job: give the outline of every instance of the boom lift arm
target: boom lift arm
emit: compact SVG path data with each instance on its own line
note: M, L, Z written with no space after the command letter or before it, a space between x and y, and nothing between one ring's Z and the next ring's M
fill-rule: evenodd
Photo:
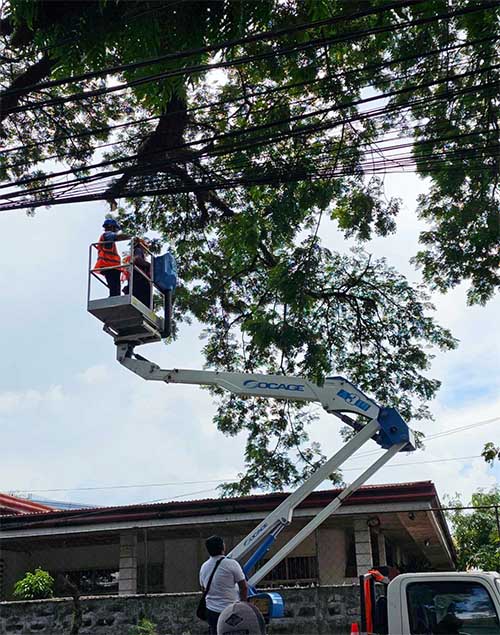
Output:
M135 353L133 345L117 342L117 359L124 366L144 379L172 383L217 386L238 395L306 402L319 402L326 412L336 416L356 430L357 434L305 481L296 491L291 494L227 555L240 561L249 558L243 567L251 586L255 585L328 517L335 513L345 499L360 487L399 451L415 451L414 435L395 409L379 406L365 395L355 386L342 377L327 378L322 386L300 377L175 369L161 369L158 365ZM280 532L290 524L295 508L320 484L370 439L387 451L381 456L347 487L290 540L263 566L250 574L275 541ZM344 413L360 415L367 419L367 424L354 420Z
M378 405L342 376L327 378L321 386L301 377L176 369L162 369L156 364L134 352L135 346L162 339L170 333L173 294L177 285L176 264L171 252L155 258L151 254L153 277L149 281L164 297L164 326L158 316L131 293L125 296L93 300L91 296L91 282L96 273L92 266L93 244L89 258L89 285L87 301L87 310L104 323L104 330L113 337L117 350L117 359L124 366L144 379L169 383L215 386L239 395L282 400L319 403L325 411L336 416L356 431L352 439L310 476L296 491L291 494L227 555L241 561L256 603L262 600L266 606L259 605L268 618L283 616L283 600L277 593L257 594L253 588L304 539L339 508L344 500L361 486L398 452L415 450L414 435L395 409ZM279 533L291 523L295 508L369 439L373 439L385 452L321 511L259 569L257 565L275 542ZM134 262L133 241L130 253L130 263Z

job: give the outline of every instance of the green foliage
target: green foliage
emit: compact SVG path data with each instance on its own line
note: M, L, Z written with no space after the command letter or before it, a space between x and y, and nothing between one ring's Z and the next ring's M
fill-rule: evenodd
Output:
M478 490L472 497L467 506L472 506L478 508L473 510L458 509L446 513L451 523L453 536L457 552L457 563L459 570L467 570L473 568L477 568L487 571L500 571L500 529L499 525L500 511L500 488L495 487L488 491ZM446 501L447 506L459 507L463 505L459 496L455 497Z
M498 105L500 5L469 14L470 0L429 0L366 15L367 8L384 8L384 2L234 0L230 2L196 0L162 3L151 1L58 2L10 0L4 11L13 15L14 33L3 40L3 54L14 60L0 68L1 85L8 86L45 54L52 60L49 74L38 79L55 79L167 55L160 63L125 69L109 78L91 78L45 89L43 97L62 98L82 90L91 91L120 82L138 81L125 90L78 101L60 101L36 111L19 112L4 118L0 132L7 147L20 147L0 160L0 174L5 182L37 175L46 179L48 156L74 167L85 167L103 153L112 161L134 154L153 183L167 174L179 188L176 194L127 199L116 180L107 193L120 201L120 217L127 232L156 231L175 251L182 279L176 298L176 329L196 318L202 325L207 368L301 375L320 383L329 375L343 374L384 405L395 405L412 425L430 418L428 403L440 386L429 374L434 352L457 346L449 331L437 325L425 286L413 286L381 258L373 258L362 249L362 241L394 232L400 201L386 199L382 180L366 175L362 157L390 133L411 144L418 173L430 181L429 194L420 198L418 212L427 223L416 259L428 284L444 291L468 280L470 301L484 303L500 285L498 263L500 258L498 152L500 123ZM214 391L219 406L215 421L224 434L247 433L245 471L236 483L227 483L223 493L249 492L255 486L276 490L299 481L325 457L307 434L315 414L303 407L236 398ZM252 33L278 30L334 16L339 19L306 30L292 29L275 38L250 41L210 52L203 48ZM351 254L341 254L321 239L321 223L331 219L343 235L358 240ZM359 99L376 92L387 92L385 109L375 118L365 116ZM185 76L184 68L216 61L232 62L246 60L224 70L222 82L204 68ZM319 172L315 178L287 180L288 175L305 175L328 157L333 172ZM144 147L163 160L161 172L155 173ZM222 185L217 191L198 188L209 179ZM232 175L247 180L247 187L232 187ZM258 180L263 173L277 176L272 186ZM141 177L128 174L126 183L142 185ZM431 19L451 10L457 14L449 19ZM133 122L130 126L109 131L106 126ZM26 94L24 100L40 100L39 93ZM321 47L308 45L318 39L330 42ZM44 193L33 186L33 195L42 200ZM158 73L163 76L147 82L140 81ZM120 142L102 150L102 143Z
M129 630L129 635L158 635L156 624L151 621L146 617L142 617L137 625L133 627Z
M493 442L489 442L485 444L483 450L482 455L486 462L492 465L495 460L500 460L500 446L495 446Z
M27 600L44 599L53 597L54 581L53 577L46 571L40 568L36 568L34 572L27 572L24 577L15 583L13 595L17 600Z

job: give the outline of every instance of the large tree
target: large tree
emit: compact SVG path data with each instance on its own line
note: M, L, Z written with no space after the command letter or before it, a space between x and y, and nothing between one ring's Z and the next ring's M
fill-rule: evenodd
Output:
M458 495L446 502L451 507L455 508L447 513L452 526L453 536L457 552L457 563L459 570L466 570L476 568L488 571L500 571L500 489L496 487L488 491L479 490L473 494L470 501L464 506ZM466 509L470 506L474 509Z
M321 241L321 220L333 219L344 234L362 241L394 231L400 201L385 199L382 174L411 168L429 178L429 194L419 201L419 214L429 222L417 259L429 284L444 290L468 279L470 302L485 302L499 286L499 152L499 3L462 0L354 1L141 1L68 2L9 0L2 15L2 57L1 136L7 148L0 159L5 194L0 191L0 210L89 200L119 201L121 219L130 232L158 231L177 253L182 281L176 300L177 324L195 318L204 326L206 363L210 368L300 374L319 382L328 374L344 374L380 402L395 405L409 422L430 417L427 406L440 384L428 376L433 349L449 349L456 344L449 332L435 323L425 289L411 285L382 259L369 256L360 246L351 254L340 253ZM275 488L298 480L322 458L318 445L308 443L307 428L314 415L299 407L218 394L217 426L227 435L247 430L246 473L226 490L245 492L256 486ZM64 165L50 172L48 157Z

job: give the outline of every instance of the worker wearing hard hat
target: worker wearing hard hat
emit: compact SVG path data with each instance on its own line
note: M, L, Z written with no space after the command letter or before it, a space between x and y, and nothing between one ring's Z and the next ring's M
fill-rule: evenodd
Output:
M253 605L246 602L237 602L225 608L220 614L217 625L217 635L264 635L266 631L265 628L265 621L259 610Z
M120 268L121 260L115 242L123 240L128 240L129 237L120 233L120 226L116 220L111 218L106 218L103 223L104 232L100 236L97 246L98 255L94 270L97 273L105 277L109 292L109 296L119 296L121 291L120 288Z

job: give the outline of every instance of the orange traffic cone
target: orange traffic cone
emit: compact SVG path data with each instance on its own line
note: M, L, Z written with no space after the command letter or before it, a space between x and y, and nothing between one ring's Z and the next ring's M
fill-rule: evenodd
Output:
M357 623L352 623L351 628L350 635L359 635L360 631Z

